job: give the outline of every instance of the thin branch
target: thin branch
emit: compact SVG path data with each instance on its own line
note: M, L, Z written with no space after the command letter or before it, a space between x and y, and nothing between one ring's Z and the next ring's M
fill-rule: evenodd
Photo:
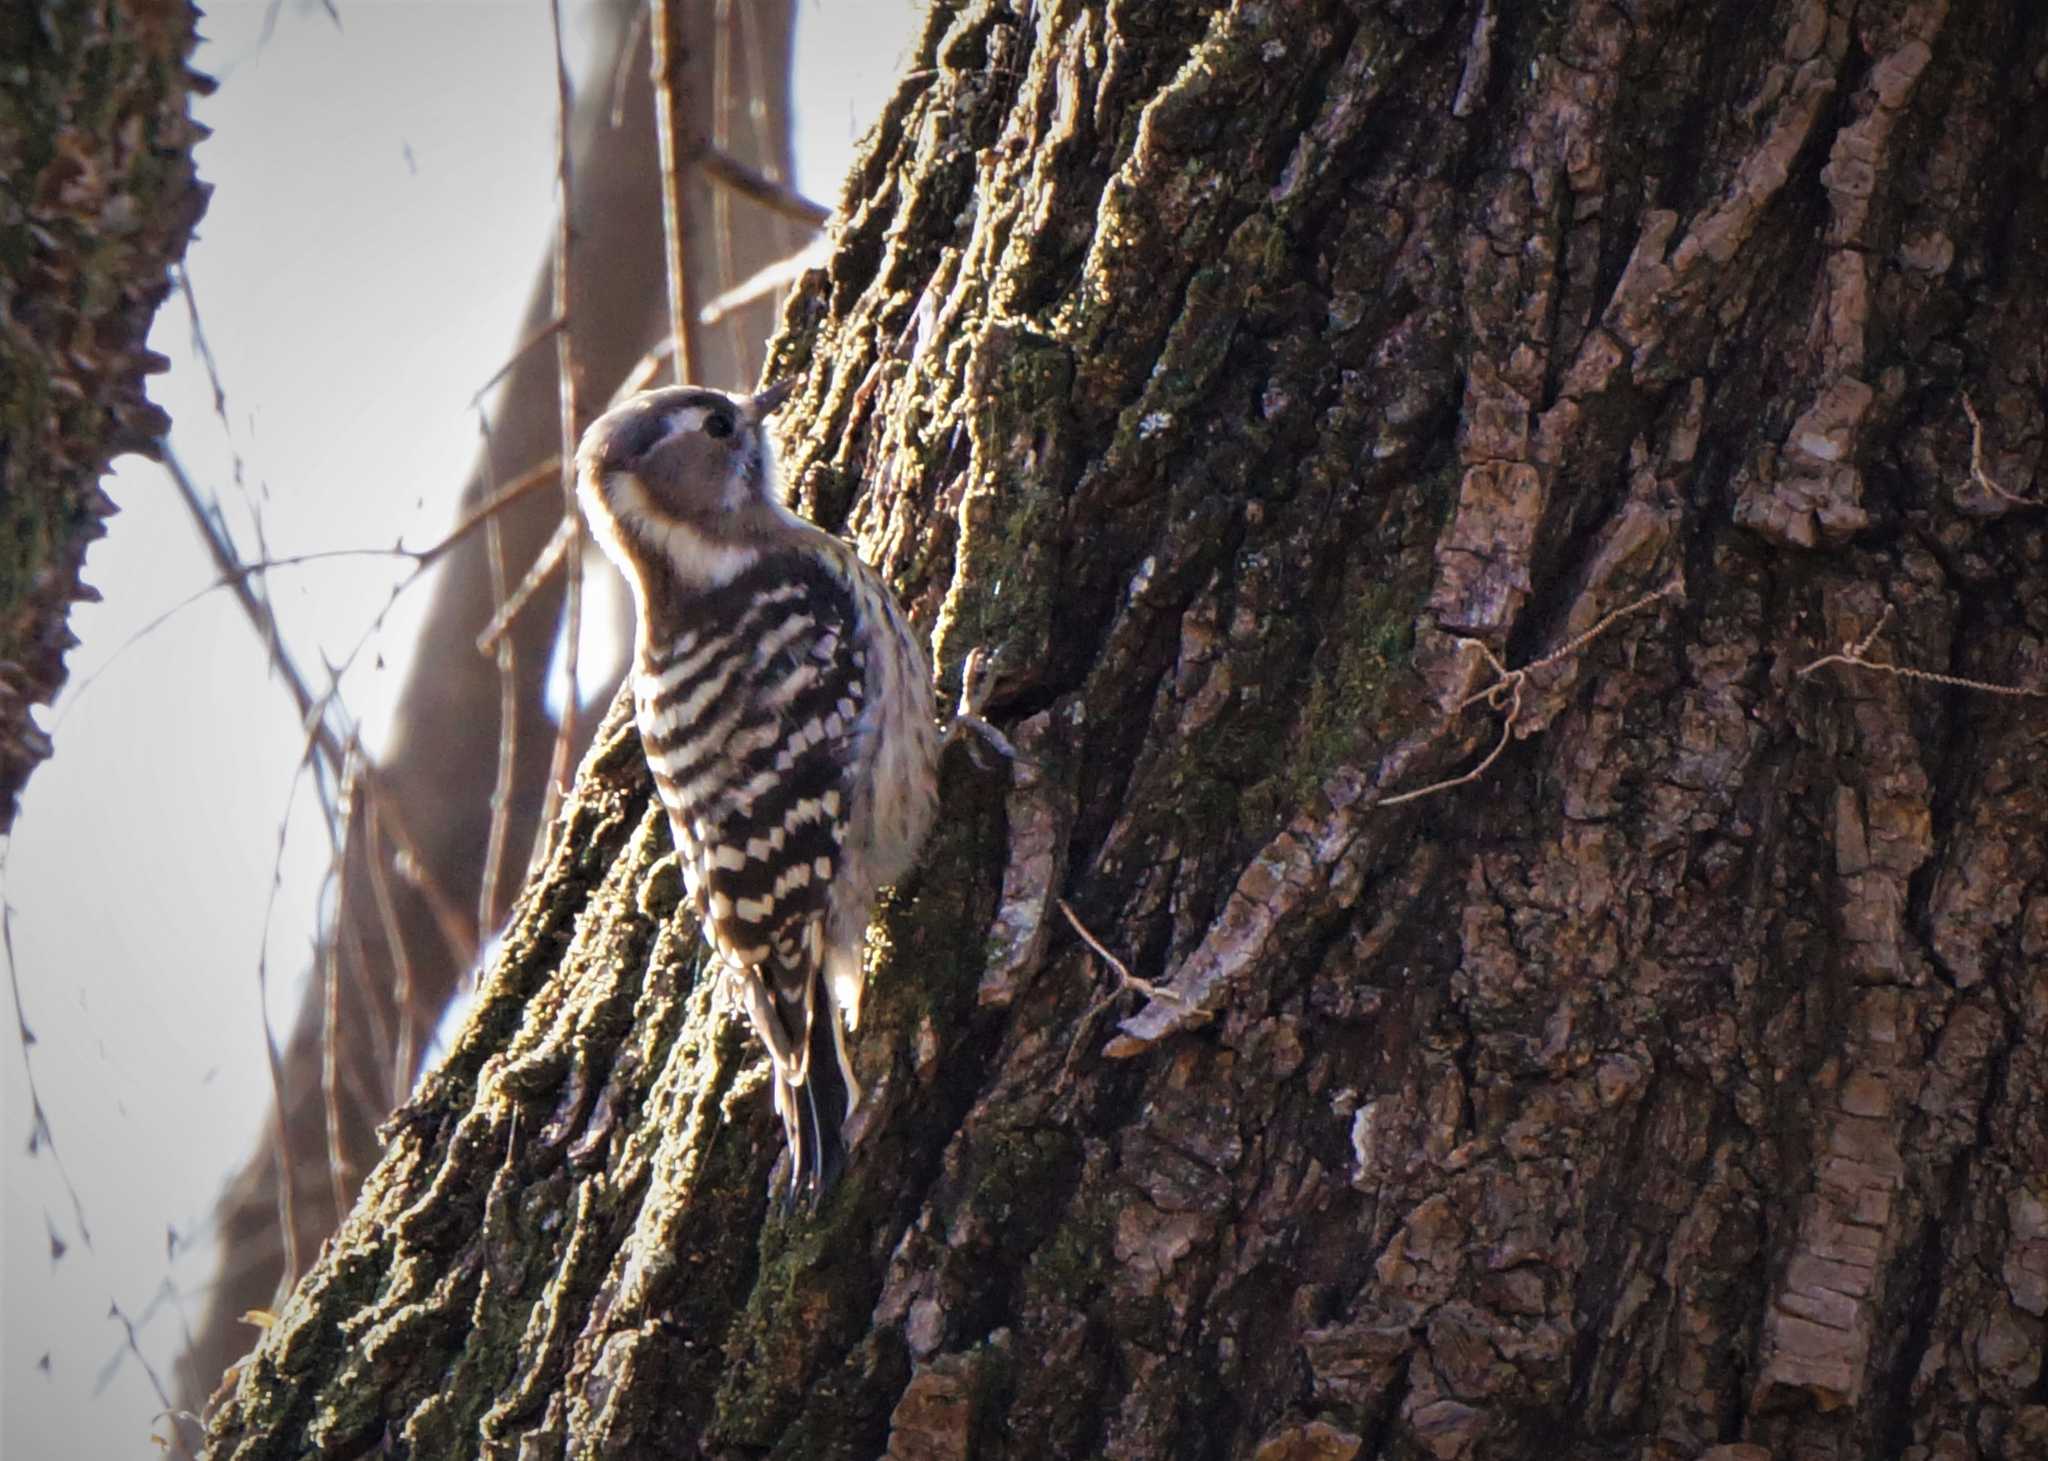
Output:
M1861 639L1843 645L1840 651L1816 659L1798 670L1797 675L1805 677L1830 664L1842 664L1894 677L2012 698L2048 698L2048 688L2007 685L1872 660L1867 657L1875 641L1893 616L1893 607L1888 603L1875 624Z
M1057 898L1057 905L1077 934L1118 977L1120 990L1127 987L1135 989L1150 998L1186 1003L1185 999L1178 993L1133 974L1124 962L1108 950L1080 919L1065 898Z
M1178 992L1133 975L1126 964L1114 954L1091 932L1064 898L1056 898L1055 902L1076 933L1116 976L1116 986L1094 999L1077 1023L1055 1084L1055 1090L1064 1090L1070 1083L1076 1066L1095 1023L1117 998L1127 990L1135 989L1151 998L1186 1006L1189 1002ZM1206 1012L1196 1012L1200 1018L1207 1019Z
M552 456L525 471L496 493L467 511L443 537L425 548L413 549L400 545L317 550L304 553L243 561L236 560L218 577L187 595L134 633L114 656L77 684L67 702L74 699L126 651L206 595L276 570L325 562L368 558L405 559L420 569L397 587L397 594L412 586L420 576L458 543L513 502L540 487L554 485L558 479L560 456ZM210 534L219 533L217 516L203 508L207 517L201 528ZM184 469L166 465L176 481ZM188 503L197 499L185 478Z
M152 1387L162 1407L159 1416L168 1415L174 1419L197 1423L197 1417L175 1407L155 1370L140 1347L138 1332L118 1301L110 1300L108 1317L117 1320L123 1327L127 1349L132 1353ZM178 1456L189 1457L193 1454L180 1434L174 1432L169 1444L176 1445Z
M699 313L699 322L708 325L715 324L776 290L792 284L810 269L819 265L829 256L830 240L820 237L798 252L768 264L744 280L721 293L705 304Z
M26 1082L31 1099L30 1122L30 1152L34 1152L39 1146L49 1151L59 1179L70 1201L81 1241L89 1252L94 1246L81 1198L54 1137L40 1093L30 1052L37 1039L26 1021L17 960L12 937L12 904L0 893L0 946L4 946L17 1025L17 1036ZM0 872L4 872L5 852L0 850Z
M337 1223L348 1211L348 1172L343 1147L343 1131L339 1089L338 1068L340 1045L340 938L329 937L320 950L322 989L321 1086L330 1191ZM352 747L350 765L343 778L342 804L345 809L352 803L360 778L360 759ZM338 878L333 919L336 930L348 926L347 877Z
M465 967L477 957L479 945L466 912L431 877L428 866L388 790L382 786L381 775L374 766L365 765L364 783L389 825L389 832L399 853L398 872L426 902L454 963Z
M230 589L261 640L272 669L284 680L303 724L324 723L325 701L313 696L295 662L283 651L281 627L267 598L257 593L235 550L217 502L209 505L201 496L167 440L163 444L163 465L197 527L221 582ZM343 761L339 744L331 740L321 748L327 753L328 770L338 775ZM319 792L330 821L334 811L323 784Z
M305 553L241 561L228 543L218 512L204 504L167 442L160 446L162 464L193 514L213 557L219 576L181 598L134 632L106 661L74 683L56 720L59 727L79 699L125 654L196 602L219 590L241 586L271 571L326 562L369 558L402 559L412 562L417 570L394 588L393 601L413 585L442 557L506 507L536 489L558 482L560 456L552 456L521 473L503 488L466 511L440 540L416 550L399 545L318 550ZM261 627L261 610L239 595L246 613L256 616L267 647L275 649L275 640Z
M1499 739L1492 751L1477 765L1465 773L1403 793L1383 798L1374 805L1381 807L1389 806L1434 795L1479 779L1504 752L1510 741L1520 711L1523 676L1517 675L1507 682L1510 686L1509 697Z
M212 395L213 409L225 427L227 420L224 387L215 358L204 332L194 291L187 268L182 263L173 267L180 293L186 306L195 352L199 357L207 375Z
M768 106L769 98L781 95L779 90L769 84L766 54L770 44L761 8L743 4L737 12L739 46L747 64L746 95L749 99L747 114L752 125L751 136L765 176L778 183L786 181L780 168L782 140L791 133L787 117L771 114Z
M611 100L609 111L609 124L614 130L623 127L626 119L626 92L631 64L647 25L647 12L644 6L636 4L633 10L632 23L617 54L609 89Z
M580 699L579 671L582 607L582 559L574 459L580 426L573 332L565 329L556 335L560 432L561 483L566 538L563 549L566 571L563 659L566 686L554 744L541 825L551 824L571 774ZM564 55L560 0L550 0L557 79L557 164L560 201L556 242L554 280L556 317L571 317L573 179L570 126L570 85Z
M666 367L672 368L674 348L673 338L665 338L642 356L628 372L611 397L610 405L617 405L651 385Z
M712 30L713 52L710 146L729 153L732 145L731 112L734 35L733 0L714 0ZM726 189L709 189L712 212L712 232L717 264L711 281L720 293L730 286L737 275L732 220L734 199ZM725 323L725 343L733 359L746 359L745 343L739 338L737 322Z
M371 798L365 805L366 829L370 841L365 861L374 901L393 963L393 995L398 1026L393 1048L393 1087L390 1101L394 1108L402 1104L409 1093L417 1045L412 968L385 869L377 800Z
M397 1042L393 1025L385 1016L379 1002L373 999L364 999L354 1012L355 1017L367 1020L371 1028L369 1038L356 1042L368 1049L395 1049ZM342 949L364 979L375 966L363 937L360 918L337 923L338 930L347 941ZM381 862L381 844L370 842L367 849L380 855L364 858L367 867L373 869ZM338 859L330 874L330 880L339 880L346 866ZM365 824L367 830L373 804L367 797L363 801ZM377 1103L379 1115L390 1110L394 1102L380 1098ZM407 957L401 943L394 950L394 959L402 961Z
M481 404L485 395L509 374L529 350L563 330L569 321L559 311L553 318L531 333L517 345L503 363L477 390L469 400L469 409L475 409Z
M519 702L515 646L509 635L500 635L492 648L499 680L499 728L496 771L490 801L490 820L478 897L477 927L479 940L488 939L497 926L499 885L509 830L511 792L515 766ZM485 540L494 618L502 610L509 588L502 530L494 520L486 529ZM493 470L489 420L479 413L480 435L487 481Z
M200 531L221 583L230 589L270 651L272 667L284 681L303 723L316 724L316 711L322 702L314 696L294 662L281 652L278 625L272 608L250 586L251 573L240 563L216 513L210 511L175 453L165 444L164 467ZM337 741L324 745L334 769L338 771L344 759Z
M804 196L788 185L769 178L711 144L700 144L690 159L713 181L780 215L814 228L823 228L833 216L831 210Z
M563 701L550 763L547 793L540 822L543 827L552 822L572 776L580 707L579 657L582 626L582 583L583 555L581 550L580 517L572 513L564 519L569 528L565 544L566 582L562 633L563 643Z
M1510 671L1482 640L1462 637L1459 642L1476 648L1497 677L1493 682L1466 696L1452 711L1453 716L1481 701L1504 714L1499 740L1485 758L1467 772L1403 793L1379 798L1372 806L1386 807L1434 795L1479 779L1504 753L1520 716L1523 688L1532 673L1578 654L1618 622L1682 591L1682 581L1675 579L1602 616L1594 625L1540 658Z
M305 722L306 736L292 775L291 790L279 821L271 875L260 931L257 969L259 1016L273 1098L271 1110L272 1158L277 1176L278 1227L282 1257L281 1287L289 1287L299 1276L296 1177L286 1117L286 1086L281 1052L269 1011L269 935L282 883L285 852L299 779L317 758L325 718L308 716Z
M480 654L492 654L498 641L559 564L568 547L573 529L574 518L564 518L557 525L552 535L535 558L518 586L514 588L492 619L478 635L476 642Z
M669 318L677 382L694 381L701 357L696 338L697 322L689 303L682 170L689 159L679 131L683 123L680 74L687 55L680 0L652 0L652 68L655 93L666 253Z
M2037 507L2045 505L2042 500L2013 493L1996 482L1986 471L1983 456L1983 424L1970 397L1966 394L1961 397L1964 410L1972 425L1971 472L1973 480L1988 493L2018 506Z
M180 292L186 305L194 350L198 353L206 370L212 393L212 405L230 454L230 478L242 496L255 523L261 550L263 529L260 502L249 491L246 478L246 465L236 441L236 434L228 413L224 384L204 328L194 286L188 270L181 264L178 271ZM226 523L223 517L218 524L220 534L227 536ZM168 450L168 440L159 443L159 454Z
M512 502L544 485L550 485L557 480L562 460L557 456L537 463L518 475L509 483L466 512L443 539L418 554L419 560L424 567L443 554L459 540Z
M181 463L166 445L164 466L200 530L223 584L231 589L267 644L280 645L272 655L273 664L286 683L308 733L310 746L318 751L329 773L338 777L347 760L346 749L328 718L329 708L338 702L340 681L412 578L397 587L364 636L334 670L331 688L316 698L289 656L282 652L275 617L266 601L254 593L216 517L209 513ZM370 796L383 801L393 840L413 862L412 882L421 891L459 963L474 958L476 940L450 898L431 877L404 818L383 787L375 768L365 765L362 780ZM509 488L492 501L500 504L512 494ZM474 510L468 517L481 522L485 514ZM467 531L470 524L466 519L457 532Z

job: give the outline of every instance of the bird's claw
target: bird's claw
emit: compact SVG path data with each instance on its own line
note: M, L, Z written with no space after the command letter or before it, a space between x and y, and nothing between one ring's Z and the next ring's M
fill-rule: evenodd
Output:
M954 715L943 736L943 746L949 746L962 738L964 733L971 732L1006 761L1015 762L1018 754L1014 746L1004 734L983 718L982 713L991 694L997 677L994 657L980 646L969 652L963 665L961 679L962 687ZM989 768L977 752L970 750L978 765Z

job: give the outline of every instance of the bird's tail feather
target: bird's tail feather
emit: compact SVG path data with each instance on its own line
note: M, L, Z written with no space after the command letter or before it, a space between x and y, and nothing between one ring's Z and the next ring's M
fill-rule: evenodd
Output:
M792 1084L778 1062L776 1096L789 1147L791 1167L785 1209L815 1209L844 1169L847 1156L844 1127L858 1096L840 1036L840 1024L828 996L819 990L812 1003L801 1070L802 1084Z

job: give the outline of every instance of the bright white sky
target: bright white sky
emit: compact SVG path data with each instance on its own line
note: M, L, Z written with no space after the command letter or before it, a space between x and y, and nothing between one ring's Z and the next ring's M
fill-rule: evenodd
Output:
M138 632L215 578L194 531L161 471L128 457L105 485L122 510L86 567L106 601L75 612L70 692L39 719L53 728L57 754L32 779L3 865L14 960L34 1077L77 1207L47 1149L32 1155L29 1083L19 1048L0 1049L5 1185L0 1310L0 1453L9 1461L155 1456L160 1402L111 1305L137 1324L142 1354L165 1381L212 1264L208 1213L269 1107L257 967L267 946L272 1024L287 1028L312 939L328 852L307 785L292 792L303 739L286 692L266 675L263 651L228 593L206 594L139 640ZM174 444L196 481L218 489L241 533L259 503L270 557L343 546L433 541L476 452L476 420L466 403L508 353L551 231L555 110L548 0L338 0L339 31L310 0L291 0L262 44L266 2L211 0L197 65L222 83L197 113L216 135L199 150L201 173L217 190L187 262L228 404L223 427L176 297L161 310L152 344L178 363L151 391L175 418ZM796 87L800 185L834 204L855 138L879 105L910 42L916 0L800 0ZM398 570L374 560L281 572L270 586L301 664L347 653L384 600ZM359 708L401 677L409 627L396 615L381 642L386 666L352 688ZM573 37L589 0L564 0ZM289 809L291 834L280 862L278 830Z

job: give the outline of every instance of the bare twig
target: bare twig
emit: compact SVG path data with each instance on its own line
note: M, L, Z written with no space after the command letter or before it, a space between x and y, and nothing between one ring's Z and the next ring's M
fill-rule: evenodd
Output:
M712 34L713 49L710 147L729 152L732 144L731 111L733 99L733 53L735 46L735 21L732 0L714 0ZM713 282L721 293L732 284L737 274L732 224L733 198L725 189L711 189L712 234L717 261ZM735 359L745 357L736 322L725 323L726 345Z
M397 587L395 594L411 587L422 574L462 540L516 500L542 486L554 485L558 479L560 456L552 456L521 473L506 486L465 512L443 537L425 548L413 549L401 545L318 550L304 553L239 561L229 551L230 566L215 579L186 596L136 631L114 656L78 684L67 701L67 705L103 673L113 661L186 608L212 592L232 587L272 571L326 562L367 558L406 559L418 570ZM220 531L212 513L201 507L207 518L201 527L211 535ZM187 477L183 487L189 502L198 501ZM167 468L176 480L184 472L181 465Z
M581 637L582 555L580 548L580 518L572 515L564 519L570 528L564 552L568 570L563 625L563 700L551 757L547 795L540 820L542 827L551 824L572 776L580 702L579 650Z
M181 297L185 302L193 340L193 347L206 372L212 394L212 404L216 415L226 424L226 407L224 387L215 358L205 335L195 293L187 270L182 263L173 267Z
M202 593L220 585L229 588L272 653L272 668L283 678L303 722L310 718L318 702L293 661L278 651L278 631L275 616L269 605L249 586L254 571L240 563L216 513L210 510L178 458L166 442L163 465L201 534L219 578ZM338 771L341 758L336 744L333 765Z
M828 239L821 237L798 252L764 266L746 279L719 294L703 306L699 313L699 322L708 325L715 324L778 289L788 286L829 256L830 244Z
M71 1204L80 1240L89 1251L93 1249L93 1241L80 1196L51 1129L40 1093L30 1052L37 1039L27 1023L20 984L18 964L12 938L12 905L0 893L0 946L4 946L17 1025L17 1039L31 1102L29 1150L47 1149ZM4 852L0 852L0 869L4 869Z
M822 228L832 217L831 211L785 184L766 177L715 146L706 144L699 147L691 159L712 180L772 211L813 228Z
M364 999L351 1013L370 1022L370 1038L355 1043L372 1050L397 1048L396 1032L376 1000ZM343 951L363 979L377 966L364 939L362 919L358 917L338 922L336 926L345 943ZM360 1104L377 1106L372 1119L390 1110L393 1103L380 1093L373 1097L364 1092ZM337 857L329 879L338 883L345 873L345 860ZM406 960L406 953L402 942L392 951L394 961ZM381 856L365 859L366 868L378 869L383 860ZM363 803L367 838L371 804L366 797ZM381 844L371 841L368 846L381 849ZM374 882L378 873L371 873Z
M309 756L299 762L302 769L308 764L311 750L317 750L327 772L337 778L348 757L342 740L327 717L337 700L341 680L406 584L399 584L365 636L333 670L330 689L316 697L291 659L282 651L276 621L268 602L254 593L217 518L209 513L179 461L166 445L163 464L199 528L222 582L232 590L264 640L273 647L273 663L291 693L309 737ZM394 842L413 859L414 882L429 904L460 963L473 958L477 941L447 894L430 878L401 812L390 802L373 767L366 767L362 778L369 795L382 800Z
M652 0L652 68L655 93L666 249L669 319L678 382L694 381L701 356L696 343L696 319L689 305L682 171L689 154L679 134L683 121L680 74L686 54L681 5L674 0Z
M1179 1003L1186 1002L1179 993L1133 974L1125 963L1107 949L1085 925L1063 897L1055 902L1078 935L1108 966L1118 976L1120 993L1123 988L1134 989L1153 999L1163 999Z
M1465 773L1403 793L1383 798L1375 805L1383 807L1430 796L1476 780L1484 774L1504 752L1510 741L1521 707L1522 676L1518 675L1503 683L1511 687L1499 739L1492 751L1477 765Z
M508 632L511 624L559 564L569 545L575 521L574 517L562 519L521 580L506 599L492 619L479 634L476 642L480 653L492 654L499 638Z
M338 1064L342 1038L340 1031L340 938L329 937L319 951L322 985L321 1089L330 1192L337 1220L348 1211L349 1177L344 1147ZM341 802L344 818L359 788L361 761L359 750L352 743L348 767L343 777ZM333 919L336 930L349 926L348 878L337 877Z
M199 531L221 581L229 588L263 642L273 670L280 676L291 694L303 724L324 723L325 701L313 695L295 662L282 649L281 631L269 601L254 590L249 573L238 571L241 566L217 506L210 508L166 441L162 463ZM329 742L322 748L328 751L328 769L338 776L344 758L338 742ZM333 810L322 786L321 794L330 818Z
M220 572L271 648L272 660L293 695L307 734L306 748L297 765L295 777L312 767L338 779L350 756L328 715L337 703L342 679L365 644L375 635L392 605L417 575L397 586L364 635L331 673L330 687L316 698L280 644L275 618L267 601L254 594L217 517L207 511L174 454L165 449L165 467L195 519ZM368 804L382 810L382 822L457 964L467 964L475 957L478 936L449 895L431 875L404 818L373 767L364 762L358 776ZM267 931L277 895L290 814L290 803L280 824L276 866L265 912L265 950L259 954L258 975L266 1049L274 1087L280 1212L287 1274L297 1273L292 1166L284 1143L282 1065L267 1007ZM489 516L479 508L443 544ZM384 857L380 840L365 851L373 867ZM326 808L330 831L338 825L331 802ZM511 496L510 488L485 505L500 504ZM326 798L325 784L316 773L316 784Z
M477 927L479 939L487 939L497 926L499 885L509 832L510 802L515 763L519 703L514 642L509 635L499 635L493 649L499 681L499 729L496 773L490 798L490 821L478 897ZM486 529L485 544L494 618L502 610L509 588L501 526L494 520ZM491 437L488 418L480 413L478 420L486 480L493 474Z
M373 898L392 959L397 1026L393 1049L393 1086L390 1103L395 1107L403 1103L410 1089L413 1063L416 1058L417 1038L411 962L386 874L385 859L379 854L365 858ZM365 804L366 830L372 852L382 847L378 803L373 799Z
M278 897L282 887L285 852L296 794L288 796L283 814L279 819L270 886L267 894L259 939L257 970L259 1018L272 1090L272 1159L276 1173L278 1223L283 1269L279 1283L289 1287L299 1276L296 1172L286 1119L286 1090L282 1055L269 1012L269 935ZM305 721L305 739L293 772L292 787L295 794L298 779L316 759L325 719L309 715ZM336 820L330 815L330 830Z
M516 346L504 362L472 395L469 405L473 410L481 404L485 395L510 373L529 350L563 330L569 321L559 311L553 318L531 333Z
M1136 990L1155 1000L1163 1000L1185 1007L1189 1003L1179 992L1138 977L1089 930L1065 898L1056 898L1055 902L1078 936L1117 977L1114 987L1094 1000L1077 1022L1055 1088L1066 1087L1095 1022L1119 996L1128 990Z
M364 783L388 824L388 832L399 855L396 864L401 875L426 902L454 963L465 966L475 959L480 946L466 910L454 901L430 875L427 862L411 835L409 826L397 813L396 801L382 785L381 776L374 766L365 765Z
M633 9L632 23L618 51L609 86L610 104L607 117L610 127L617 129L625 126L626 94L630 68L647 25L647 11L645 6L636 4Z
M574 459L579 429L576 366L573 331L565 329L556 335L560 429L561 484L566 535L563 550L566 574L562 660L566 682L552 755L541 826L551 824L570 777L580 699L579 673L582 597L581 519L576 498ZM570 85L563 48L560 0L550 0L557 76L557 165L560 200L554 267L555 314L559 319L571 318L571 293L573 184L570 124Z
M1800 668L1796 673L1803 678L1830 664L1841 664L1899 678L2012 698L2048 698L2048 688L2007 685L1872 660L1867 657L1874 643L1893 615L1893 607L1888 604L1871 629L1859 640L1844 644L1838 652L1823 656Z
M2019 506L2038 507L2048 504L2039 499L2016 494L2007 490L1993 479L1986 470L1983 457L1983 424L1971 399L1966 393L1961 397L1964 410L1972 425L1971 472L1973 480L1988 493Z
M665 368L673 365L674 339L665 337L639 359L629 371L614 392L610 404L615 406L648 387Z
M110 1300L108 1316L121 1324L124 1330L126 1347L133 1355L152 1387L162 1407L159 1415L198 1425L197 1417L175 1407L155 1370L141 1349L137 1329L117 1300ZM176 1454L182 1457L189 1457L193 1454L180 1433L175 1431L169 1441L176 1449Z
M1529 674L1576 655L1618 622L1680 592L1683 584L1674 579L1658 589L1647 593L1605 615L1593 625L1552 652L1513 671L1506 671L1483 645L1479 646L1501 678L1498 683L1461 702L1461 709L1482 697L1499 706L1498 694L1509 679L1525 679Z
M1467 772L1403 793L1381 798L1372 805L1384 807L1424 798L1477 780L1500 758L1509 743L1521 711L1523 687L1532 673L1576 655L1618 622L1682 591L1682 582L1676 579L1608 613L1586 630L1543 657L1510 671L1484 642L1462 637L1459 642L1476 647L1496 676L1494 681L1462 699L1453 711L1454 715L1483 700L1493 709L1504 713L1500 739L1486 757Z
M505 506L544 485L552 485L557 479L562 460L557 456L534 464L495 492L487 492L485 500L468 510L442 539L427 549L420 550L418 556L423 566L431 563L479 525L495 516Z

